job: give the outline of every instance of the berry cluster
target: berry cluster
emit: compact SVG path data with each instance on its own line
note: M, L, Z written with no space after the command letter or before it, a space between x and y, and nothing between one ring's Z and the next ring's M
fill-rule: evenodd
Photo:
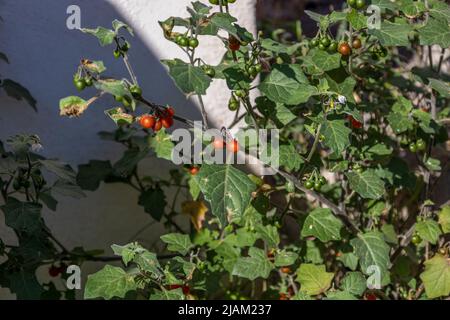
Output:
M228 143L224 140L220 138L216 139L214 139L212 143L214 148L214 149L218 150L226 148L229 152L236 153L239 151L239 144L237 140L235 139Z
M89 87L93 85L93 78L89 76L83 77L77 74L77 75L74 76L73 82L75 86L78 91L82 91L87 87Z
M409 152L415 153L419 151L424 151L426 148L426 144L424 140L422 139L418 139L418 140L409 144L408 149L411 151Z
M117 46L113 53L114 57L117 59L121 57L125 56L125 55L129 50L131 46L130 46L129 42L125 41L123 45L119 45L119 43L117 43Z
M307 179L304 183L305 188L309 189L313 189L316 191L320 191L322 187L323 186L327 184L327 181L325 177L316 175L313 175Z
M360 9L360 10L366 7L366 1L364 0L347 0L347 5L348 3L349 7L356 9Z
M193 49L197 48L199 45L199 41L197 38L193 37L189 37L185 35L178 35L177 37L176 35L175 42L181 47L187 47Z
M174 120L173 122L173 117L175 113L173 107L169 107L162 111L158 110L154 115L146 114L141 116L138 120L142 128L147 129L151 129L157 132L163 127L167 129L173 126Z

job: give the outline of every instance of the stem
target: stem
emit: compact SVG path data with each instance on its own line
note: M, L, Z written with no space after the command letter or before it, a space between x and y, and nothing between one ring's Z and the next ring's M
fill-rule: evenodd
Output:
M439 60L438 66L437 68L437 72L439 75L442 65L443 61L446 48L442 48L441 54Z
M294 184L296 188L308 195L316 199L316 200L330 208L334 214L344 222L353 233L358 233L361 231L339 207L323 196L311 190L305 188L298 179L287 173L277 169L271 168L274 170L284 178L289 181L290 181Z
M430 69L433 70L433 63L432 52L432 48L429 44L428 49L428 54Z
M199 93L197 96L200 104L202 117L203 121L203 127L207 130L209 128L208 125L208 119L206 110L204 102L202 97Z
M134 72L132 66L131 68L131 63L130 63L128 58L128 54L125 53L123 57L123 60L128 71L132 80L134 85L138 85L137 77L136 76Z

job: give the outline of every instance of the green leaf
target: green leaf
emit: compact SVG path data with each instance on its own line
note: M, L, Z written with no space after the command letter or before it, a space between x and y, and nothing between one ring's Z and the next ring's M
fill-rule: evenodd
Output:
M450 98L450 84L447 82L442 81L437 79L429 78L429 84L431 87L433 89L439 93L439 94L445 98Z
M90 72L99 74L104 72L105 70L106 72L106 67L105 67L103 62L101 61L93 61L84 59L82 62L83 66Z
M398 113L391 112L387 117L387 119L390 125L395 133L398 134L405 132L411 129L412 129L413 125L408 116Z
M304 162L303 158L301 157L299 153L295 148L295 147L292 142L287 143L289 144L283 144L279 146L279 165L290 171L295 171L299 170L301 166Z
M161 236L161 240L167 244L168 244L167 250L180 253L185 256L193 246L193 245L188 235L186 235L178 233L170 233L172 234L168 234Z
M249 179L247 175L231 166L232 165L203 165L201 171L196 175L196 179L204 195L206 200L210 202L212 208L212 212L214 216L218 217L223 227L235 217L242 216L249 204L251 199L251 194L256 188L255 184Z
M350 137L351 129L346 126L346 120L327 120L323 122L321 132L324 136L324 144L331 149L333 153L338 154L342 153L350 144Z
M234 23L238 20L227 13L214 13L211 18L211 23L218 28L226 31L233 36L238 39L242 41L249 42L253 41L253 37L252 34L243 28Z
M432 258L424 262L425 270L420 276L424 284L427 297L432 299L435 298L449 296L450 292L450 259L441 255L437 254Z
M282 128L297 118L297 116L288 108L283 104L274 102L265 97L262 96L255 99L256 104L258 109L265 117L270 119L278 128Z
M334 240L341 240L340 231L343 225L341 221L333 215L330 209L324 208L317 208L311 211L305 220L303 227L301 231L301 236L304 237L312 236L316 237L323 242L326 242Z
M422 45L433 45L437 44L442 48L446 48L450 47L450 28L447 21L440 19L430 18L425 26L419 29L418 28L420 43Z
M34 273L27 270L22 270L10 273L6 275L7 278L10 285L9 288L13 294L14 292L18 300L40 300L41 296L44 292L43 288L38 281Z
M337 257L337 260L342 262L343 263L345 267L349 268L351 270L356 270L358 263L359 259L354 253L350 252L351 253L341 253L341 255Z
M384 236L385 241L396 245L398 244L398 239L397 234L393 225L391 224L384 224L381 228L381 230Z
M362 273L358 272L348 272L350 273L346 273L345 277L342 279L341 283L341 287L343 290L348 292L356 296L360 296L363 294L367 287L367 283L366 279Z
M304 57L303 63L303 67L305 67L308 74L315 75L320 75L327 71L339 68L341 62L341 58L340 54L336 53L337 54L331 54L322 50L314 49L309 52L307 56Z
M126 96L130 96L130 94L127 88L126 83L122 80L118 80L110 78L111 79L98 79L100 80L94 82L94 85L97 90L106 92L114 96L121 97Z
M215 248L216 255L217 254L219 258L220 256L219 260L222 263L223 267L227 272L232 273L236 263L240 257L240 248L237 248L226 242L224 242Z
M372 266L377 266L382 276L386 273L389 267L390 262L389 257L389 253L390 249L384 240L383 233L376 231L372 231L362 234L358 234L358 237L351 240L350 243L354 249L355 254L359 259L362 271L365 274L370 275Z
M276 65L268 76L264 80L259 87L262 93L266 95L269 99L275 102L290 105L296 105L308 101L311 96L317 93L317 89L313 86L309 85L305 76L298 65Z
M123 22L116 19L112 22L112 24L113 28L116 34L118 34L120 30L120 29L124 28L125 29L133 36L134 36L134 33L132 28L127 24Z
M182 288L176 288L178 289L171 290L167 290L165 289L161 290L157 290L152 294L150 296L149 300L162 300L160 301L169 300L185 300L185 296L182 290Z
M381 21L381 29L369 29L368 33L379 39L382 45L387 46L408 46L410 43L408 35L413 31L413 26L408 24L405 20L398 19L394 22L386 21Z
M113 30L107 29L103 27L98 27L95 29L91 29L83 28L79 30L83 32L84 33L91 34L97 38L101 46L106 46L111 44L114 42L114 38L116 34Z
M148 189L141 193L139 197L138 204L144 207L146 213L149 213L153 219L160 222L165 212L165 208L167 204L165 195L163 190L159 187L158 187Z
M450 233L450 207L449 205L445 205L441 210L438 215L439 217L439 223L444 233Z
M120 107L116 107L111 109L105 110L105 114L108 116L119 126L132 124L134 121L134 116L126 112Z
M132 275L127 274L122 268L106 265L103 269L94 274L88 276L87 282L85 287L84 298L86 299L103 298L109 300L115 297L124 298L127 293L128 292L137 288L137 286Z
M91 160L88 164L80 165L78 166L77 183L82 189L86 190L93 191L97 190L100 185L100 182L104 180L106 177L112 173L112 167L110 161Z
M201 95L206 94L206 91L210 85L212 79L206 75L202 68L193 66L190 64L186 63L179 59L173 60L165 60L161 61L169 67L169 73L178 88L187 95L195 93Z
M295 263L299 256L297 253L284 250L283 250L275 254L275 260L274 262L275 266L280 267L293 265Z
M371 4L380 8L382 10L383 14L386 10L387 9L391 11L395 11L397 8L397 3L390 0L371 0Z
M271 51L278 54L283 53L289 55L290 55L294 54L297 49L298 51L299 46L298 44L289 46L275 41L269 38L266 38L261 40L261 47L265 49L266 50Z
M346 175L349 181L350 188L356 192L362 197L368 199L378 199L382 197L385 191L384 182L379 177L373 169L368 169L361 173L353 172L347 172Z
M306 253L304 257L305 261L305 262L309 262L315 264L319 264L323 263L322 253L323 247L322 245L315 240L307 240L306 243Z
M327 296L325 300L347 300L345 301L352 300L358 300L356 297L349 292L347 291L343 291L337 290L339 291L332 291L327 293Z
M428 2L430 7L429 12L430 10L430 15L435 18L445 20L449 23L450 23L450 6L446 3L444 1L436 0L431 0Z
M115 255L121 256L124 263L126 267L134 258L136 254L136 248L139 246L133 243L132 243L124 246L116 245L115 244L111 246L112 249Z
M264 250L252 246L249 250L249 257L240 257L236 262L233 268L232 275L234 275L252 280L252 281L260 277L266 279L270 273L273 268L273 264L268 259Z
M150 139L150 146L155 152L158 158L166 159L167 160L171 161L172 159L172 153L174 146L174 144L171 139L171 135L166 132L165 129L161 129L154 137Z
M425 3L419 1L407 0L402 0L400 10L409 18L414 18L418 16L423 13L426 9Z
M326 292L330 288L332 280L335 274L327 272L326 271L325 265L302 264L297 271L297 280L301 283L300 291L305 293L309 295L317 295Z
M24 87L20 84L10 79L2 79L0 83L0 87L4 89L8 96L12 97L19 101L23 99L36 111L37 111L36 103L38 103L36 101L29 91L29 90Z
M439 224L435 221L431 219L427 219L419 222L415 225L415 229L421 238L431 243L432 244L436 244L439 239L439 236L443 233L440 229Z
M347 19L351 25L355 30L359 30L363 28L367 27L367 17L365 16L357 10L353 9L347 15Z
M21 233L22 232L32 234L39 231L43 227L42 222L40 214L42 207L40 204L30 203L26 202L22 202L14 198L9 197L7 203L0 207L3 211L5 215L5 221L6 225L12 228L17 232Z
M250 83L252 82L250 78L244 74L244 71L240 68L236 66L232 66L234 67L227 68L222 71L223 76L224 76L228 86L229 90L249 89L250 87Z
M262 239L267 242L267 245L271 248L277 248L280 241L278 230L275 226L271 225L265 225L267 226L259 225L258 225L256 229L257 233L259 233Z
M201 191L198 183L196 179L192 176L188 179L189 191L194 201L196 201L197 200L199 196Z
M211 7L208 6L204 4L199 1L196 1L192 3L193 8L196 12L200 14L205 15L209 14Z

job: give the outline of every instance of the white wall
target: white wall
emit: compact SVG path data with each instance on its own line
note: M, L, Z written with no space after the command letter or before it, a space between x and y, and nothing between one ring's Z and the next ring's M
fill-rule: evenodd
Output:
M130 24L136 30L136 36L132 41L131 59L146 96L155 102L173 105L178 114L197 119L201 118L196 104L185 99L177 90L158 60L165 58L182 57L182 52L173 44L164 39L157 22L173 15L186 15L185 7L191 2L184 0L0 0L0 14L4 21L0 23L0 52L6 53L10 60L10 66L0 61L0 74L19 82L30 90L38 102L38 113L33 112L25 103L19 103L0 92L0 140L5 140L8 136L20 133L38 134L43 142L45 156L63 159L74 165L87 162L91 159L112 160L118 159L123 151L114 144L97 139L97 131L113 130L113 123L104 116L103 110L112 105L112 100L103 100L79 119L60 118L58 114L58 103L60 98L77 93L72 85L72 76L81 58L103 60L108 68L107 74L114 76L124 76L126 71L123 65L112 57L112 47L101 48L95 38L66 28L66 10L69 5L75 4L81 7L82 27L110 26L111 21L116 18ZM110 255L109 246L113 243L127 243L137 230L152 220L137 204L137 194L120 185L103 185L99 190L80 201L60 197L57 213L45 212L45 219L58 238L68 247L83 246L89 249L104 248ZM211 87L205 100L212 122L218 127L229 122L232 116L227 110L228 93L221 89L223 82L217 80ZM255 32L254 4L257 0L244 0L233 5L232 11L249 30ZM218 63L223 53L219 42L205 38L201 43L200 52L208 63ZM157 176L167 171L170 164L164 161L149 160L145 170ZM158 236L159 225L155 225L140 236L139 240L148 247ZM99 268L100 264L90 264L83 270L85 275ZM13 234L3 226L3 218L0 218L0 233L10 235L13 242ZM0 288L0 298L12 298L7 290ZM186 218L180 217L181 221L187 222Z

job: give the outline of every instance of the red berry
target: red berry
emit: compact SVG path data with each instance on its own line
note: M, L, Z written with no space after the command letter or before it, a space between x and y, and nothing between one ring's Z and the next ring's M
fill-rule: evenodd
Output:
M240 48L240 44L231 44L230 42L229 47L229 49L233 51L238 51Z
M162 126L162 122L161 120L157 120L155 124L153 129L155 130L153 131L159 132L157 131L161 130Z
M183 287L182 285L182 290L184 295L188 295L190 292L190 290L189 286L185 285Z
M229 39L229 49L233 51L236 51L240 49L240 44L239 40L232 36Z
M173 117L175 114L175 112L173 108L172 107L168 107L166 110L168 115L171 117Z
M286 294L284 293L280 293L279 301L280 300L288 300L288 298Z
M197 167L192 167L192 169L191 167L189 171L190 173L190 174L194 176L195 175L199 172L200 169Z
M356 129L358 129L362 128L362 123L353 118L350 114L348 117L348 119L350 122L352 127Z
M287 274L291 272L291 269L288 267L282 267L281 270L281 272Z
M143 128L148 129L153 128L155 125L155 119L153 116L149 115L142 115L140 119L140 124Z
M56 277L60 275L61 271L61 269L57 267L52 265L49 269L49 275L52 277Z
M366 299L369 300L377 300L377 299L376 295L370 293L366 295Z
M220 138L215 138L213 142L214 149L223 149L225 145L225 142Z
M349 56L351 53L351 49L348 43L344 42L339 45L338 52L343 56Z
M167 129L171 127L173 124L173 118L169 117L168 117L161 119L162 126Z
M229 144L227 144L227 150L233 153L237 153L239 149L239 144L237 140L233 140L233 142Z

